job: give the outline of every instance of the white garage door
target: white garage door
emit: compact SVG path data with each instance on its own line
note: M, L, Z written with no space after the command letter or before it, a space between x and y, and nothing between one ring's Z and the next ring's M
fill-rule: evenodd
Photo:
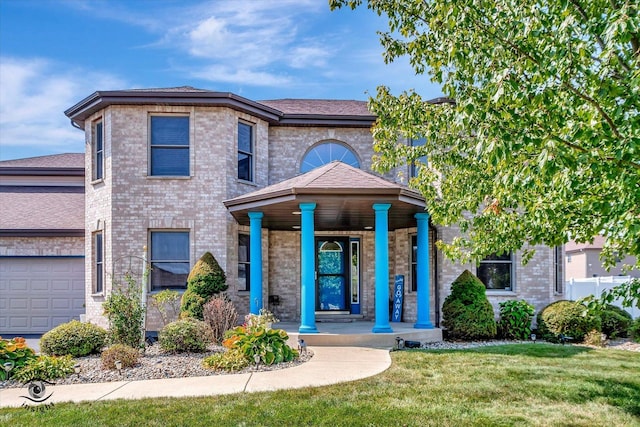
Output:
M78 318L84 311L84 257L1 257L0 262L0 334L28 334L43 333L62 323Z

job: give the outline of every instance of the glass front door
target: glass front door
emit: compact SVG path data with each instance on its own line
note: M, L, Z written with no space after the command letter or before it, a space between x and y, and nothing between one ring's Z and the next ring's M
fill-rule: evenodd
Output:
M350 309L350 288L349 271L350 267L349 256L350 251L349 246L349 238L316 238L316 257L317 287L316 310L321 311L344 311Z

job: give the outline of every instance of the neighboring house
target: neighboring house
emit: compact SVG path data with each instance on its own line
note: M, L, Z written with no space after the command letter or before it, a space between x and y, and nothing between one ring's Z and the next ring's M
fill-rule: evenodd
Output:
M440 308L452 282L466 267L485 280L493 306L506 299L527 299L539 309L558 298L556 284L563 280L557 250L541 246L527 266L520 265L520 252L485 260L480 266L453 264L435 250L435 239L451 240L459 231L431 225L423 197L401 183L413 172L408 166L383 176L371 172L373 149L371 127L375 119L362 101L284 99L256 102L231 93L182 88L97 91L64 112L86 136L86 313L88 320L105 325L101 307L119 270L118 263L130 256L139 256L146 245L151 269L149 290L152 294L164 289L185 290L188 271L205 251L211 251L227 274L228 294L242 315L269 306L281 320L300 322L300 332L316 332L316 321L337 316L375 320L374 332L391 332L389 310L396 274L405 277L403 319L421 329L439 326ZM158 329L158 319L149 311L148 329Z
M617 276L628 275L632 277L640 277L640 270L623 271L623 265L634 265L636 261L634 257L628 256L618 262L608 270L604 267L600 256L605 240L603 236L596 236L592 243L578 243L571 241L565 245L565 280L596 277Z
M75 318L85 312L84 241L85 228L84 215L84 154L73 153L4 161L0 161L0 334L18 334L43 333L60 324Z

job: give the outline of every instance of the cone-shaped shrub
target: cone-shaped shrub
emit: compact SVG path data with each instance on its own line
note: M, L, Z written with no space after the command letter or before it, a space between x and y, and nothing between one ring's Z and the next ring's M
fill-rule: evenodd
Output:
M466 269L451 285L451 293L445 300L443 306L443 325L447 330L450 338L466 340L483 339L489 339L495 337L497 330L493 308L487 298L484 284Z
M187 289L183 295L181 302L181 318L192 317L203 321L203 307L210 299L214 295L227 289L226 276L215 258L210 252L206 252L196 263L192 269L187 279Z

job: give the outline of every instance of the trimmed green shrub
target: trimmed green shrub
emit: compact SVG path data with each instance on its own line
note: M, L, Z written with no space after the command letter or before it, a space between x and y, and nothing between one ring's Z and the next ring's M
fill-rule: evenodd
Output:
M73 319L71 322L62 324L51 330L43 335L40 340L40 348L43 353L47 355L54 355L58 356L69 355L73 357L79 357L94 353L98 353L105 345L107 338L107 331L101 327L88 323L82 323Z
M54 356L41 355L34 359L29 360L24 366L13 373L13 378L23 383L27 383L36 380L52 380L66 377L74 373L74 361L70 355L62 356L58 357Z
M216 371L220 371L222 370L232 372L241 370L248 366L251 362L245 354L238 348L230 349L224 352L216 353L204 359L202 363L202 366L207 369L211 369Z
M185 320L179 320L168 324L159 332L159 342L163 351L168 352L202 352L206 350L209 344L213 343L213 337L210 328L205 322L194 319L187 319Z
M203 321L203 307L210 299L214 295L227 289L226 276L217 261L210 252L206 252L196 263L192 269L187 279L187 289L183 295L181 305L181 318L192 317Z
M116 369L115 363L117 360L121 361L123 368L132 367L137 364L140 354L138 350L132 347L122 344L115 344L102 352L101 359L103 369L107 369L112 370Z
M0 336L0 366L4 366L5 363L9 363L13 366L13 370L18 370L28 363L30 361L36 358L35 353L32 349L27 346L25 338L21 337L17 337L9 339L2 339ZM5 369L0 369L0 380L4 381L12 374L4 370Z
M191 318L199 320L203 320L204 316L204 305L206 304L207 300L201 296L189 289L186 289L182 296L181 303L181 308L180 319L187 319Z
M499 303L500 309L500 320L498 324L498 329L500 336L507 339L524 340L529 339L531 332L531 324L535 311L534 306L528 303L524 300L510 300Z
M137 348L141 348L144 344L143 337L143 326L144 310L141 300L141 285L137 283L135 279L129 275L125 275L125 283L121 284L114 284L113 290L104 303L103 306L104 313L109 321L109 342L112 344L122 344Z
M443 325L446 329L450 338L466 340L483 339L490 339L495 337L497 330L493 309L487 298L484 284L466 269L451 285L451 293L445 300L443 304Z
M624 338L628 336L628 331L633 320L631 315L624 310L614 305L609 304L600 312L601 328L603 333L606 334L609 339Z
M640 343L640 317L638 317L632 322L630 327L629 328L629 335L631 339L635 342L636 342Z
M600 318L588 311L584 305L574 301L561 300L550 304L540 311L537 317L538 331L542 338L548 341L556 342L560 334L572 337L574 341L581 342L589 331L593 330L600 331L601 327Z

